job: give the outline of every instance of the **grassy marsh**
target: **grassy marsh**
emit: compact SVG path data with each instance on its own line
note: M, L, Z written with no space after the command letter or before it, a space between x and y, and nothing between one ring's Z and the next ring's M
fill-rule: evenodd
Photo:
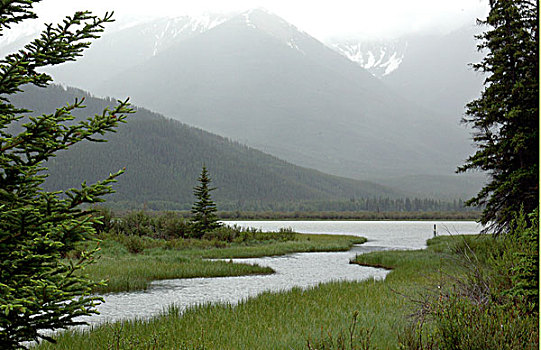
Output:
M120 323L106 324L84 333L67 332L61 336L55 349L107 349L116 344L121 349L306 349L307 340L315 341L349 329L353 312L358 311L358 329L373 329L371 340L373 348L385 349L398 348L398 335L408 324L407 316L411 311L411 299L417 297L422 290L436 289L441 280L441 272L456 269L456 265L451 257L453 253L452 245L459 237L439 237L430 241L428 249L415 251L394 251L376 252L358 256L355 262L365 264L376 264L394 268L385 281L343 282L328 283L306 290L296 289L278 293L266 293L242 302L235 306L224 304L195 306L181 313L173 307L167 312L150 320L133 320ZM48 348L52 345L44 344L41 348Z
M203 277L218 277L273 273L272 269L255 265L234 263L223 261L209 261L205 259L213 259L246 258L289 254L295 252L340 251L348 250L354 244L364 243L367 239L352 236L314 235L292 233L288 240L280 239L274 239L272 234L266 233L265 240L234 242L211 240L187 239L162 240L145 237L131 237L110 235L102 236L103 240L100 244L100 258L93 264L87 267L85 271L93 280L108 280L107 284L96 288L95 292L101 293L140 290L146 289L151 281L165 279ZM139 252L130 254L131 249Z

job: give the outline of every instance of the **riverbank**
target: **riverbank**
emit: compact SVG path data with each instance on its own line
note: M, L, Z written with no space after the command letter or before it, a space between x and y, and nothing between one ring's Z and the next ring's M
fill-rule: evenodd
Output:
M236 263L225 261L211 261L207 259L221 259L248 258L283 255L298 252L347 251L355 244L365 243L366 239L361 237L342 235L319 235L291 233L264 233L261 239L240 241L241 242L206 239L181 239L163 240L144 237L117 235L103 235L100 244L100 256L95 263L86 268L85 272L95 281L108 280L106 284L98 286L92 291L99 293L104 293L143 290L154 280L203 277L219 277L274 273L272 269L256 265Z
M226 304L194 306L183 312L173 307L162 315L148 320L135 320L99 326L83 333L67 332L61 336L56 346L45 345L39 348L70 349L86 349L107 348L130 349L150 348L175 349L307 349L309 344L314 348L324 348L325 344L336 343L340 339L350 341L350 330L354 329L354 341L368 343L375 349L387 349L398 348L399 342L408 343L412 322L408 315L419 313L421 302L432 302L442 295L442 287L448 286L447 282L458 281L468 273L460 263L461 248L468 246L480 256L488 256L493 244L488 236L455 236L434 238L428 241L428 248L424 250L375 252L358 256L354 263L384 266L393 269L384 281L346 282L329 283L305 290L295 288L291 291L276 293L266 293L241 302L235 306ZM535 348L525 342L524 348ZM328 345L327 349L337 348Z

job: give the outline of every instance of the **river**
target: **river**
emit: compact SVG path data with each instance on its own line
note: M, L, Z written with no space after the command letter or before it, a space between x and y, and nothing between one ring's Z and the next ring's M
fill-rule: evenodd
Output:
M462 234L477 234L482 228L474 222L426 221L225 221L224 224L259 228L266 231L274 231L284 227L291 227L295 232L305 233L346 234L366 237L369 241L362 245L357 245L347 252L319 253L300 253L277 257L270 257L247 259L233 259L233 261L269 266L277 272L271 275L215 278L201 278L154 281L146 291L108 294L103 296L106 302L97 307L101 314L83 318L91 324L130 318L146 318L160 313L170 305L175 304L182 309L197 304L212 302L224 302L235 303L246 298L255 296L265 291L275 291L286 290L296 287L305 288L336 280L359 281L369 279L383 279L389 271L349 264L350 260L358 254L376 250L403 249L420 249L426 247L426 239L433 237L433 225L437 224L437 235Z

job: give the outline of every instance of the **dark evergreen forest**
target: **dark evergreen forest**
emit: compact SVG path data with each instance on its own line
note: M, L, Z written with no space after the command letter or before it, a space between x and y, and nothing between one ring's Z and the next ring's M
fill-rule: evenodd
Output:
M75 187L86 180L89 184L121 169L127 168L114 187L117 193L107 196L108 205L118 208L144 208L159 210L185 210L190 208L193 202L193 189L202 166L206 165L217 189L212 195L220 210L238 210L319 211L323 210L346 211L364 210L371 211L415 211L462 210L462 201L458 198L453 201L442 201L404 192L370 182L343 178L296 166L241 144L170 119L139 107L136 113L128 118L128 122L118 127L118 132L106 135L108 142L98 143L82 142L63 152L47 164L50 175L45 183L45 189L50 191ZM114 100L93 97L80 89L51 86L46 89L31 88L11 98L14 105L26 106L37 114L54 112L55 108L84 96L86 108L74 112L80 119L101 112L104 106L116 104Z

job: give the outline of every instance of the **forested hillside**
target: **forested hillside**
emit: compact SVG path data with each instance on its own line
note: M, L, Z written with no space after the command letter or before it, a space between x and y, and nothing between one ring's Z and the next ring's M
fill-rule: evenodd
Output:
M207 166L213 179L213 185L218 188L212 195L222 209L264 209L277 202L286 203L297 203L304 201L352 200L362 198L403 197L399 192L377 184L332 176L313 170L299 167L227 139L164 117L139 107L137 113L129 117L127 123L120 126L117 133L108 135L105 143L83 143L74 146L47 164L51 174L45 185L47 190L61 189L78 185L83 181L93 182L125 167L126 171L115 186L117 193L107 199L111 202L131 207L145 205L150 208L161 209L187 209L193 201L192 190L203 165ZM94 98L81 90L56 86L45 89L32 88L11 98L14 104L29 107L36 113L52 113L55 107L84 96L87 108L76 111L78 116L83 117L100 111L104 106L114 104L112 100Z

